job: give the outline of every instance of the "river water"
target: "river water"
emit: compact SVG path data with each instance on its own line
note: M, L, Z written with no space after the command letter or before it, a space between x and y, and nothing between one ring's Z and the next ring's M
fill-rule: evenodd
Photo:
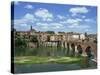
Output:
M44 72L57 71L63 71L72 70L76 70L89 69L96 69L97 67L95 63L91 61L87 62L89 63L84 63L84 61L81 65L77 64L33 64L29 65L31 64L27 65L15 65L14 71L16 72L14 73L31 73L40 72Z
M81 64L26 64L28 65L24 64L25 65L19 64L21 65L15 64L14 67L14 73L28 73L41 72L45 72L56 71L60 71L75 70L90 69L96 69L97 68L97 64L90 59L92 58L83 57L82 62L81 60ZM15 56L27 56L25 55L29 56L33 56L31 55L38 56L55 56L53 57L58 56L66 56L72 52L68 53L67 54L67 49L63 48L58 48L54 47L44 48L40 47L42 48L27 49L19 49L15 50Z

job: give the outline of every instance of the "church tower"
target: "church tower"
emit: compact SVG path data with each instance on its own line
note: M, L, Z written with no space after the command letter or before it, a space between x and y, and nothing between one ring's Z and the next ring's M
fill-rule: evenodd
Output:
M30 26L30 32L36 32L36 31L32 26L31 24Z
M30 27L30 31L32 31L32 24Z

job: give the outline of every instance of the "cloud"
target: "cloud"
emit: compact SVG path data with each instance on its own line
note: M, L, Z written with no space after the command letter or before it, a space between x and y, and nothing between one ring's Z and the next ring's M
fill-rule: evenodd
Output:
M15 28L19 31L25 31L30 30L30 25L26 24L22 23L24 24L16 25L14 25L14 29Z
M94 18L90 18L86 15L88 15L87 13L90 11L85 7L73 7L75 8L70 8L70 14L69 12L66 14L58 13L60 14L54 13L51 11L48 10L50 9L43 8L39 8L35 9L34 7L35 11L32 11L34 12L30 14L30 13L25 14L24 16L18 19L15 19L14 22L15 25L14 25L17 29L26 30L30 29L30 25L33 25L33 28L37 30L38 31L46 31L48 30L53 31L57 31L55 32L60 31L66 31L64 32L73 30L78 31L83 31L81 32L86 31L90 31L90 26L93 31L94 27L93 29L94 26L92 25L97 25L91 22L95 22ZM25 8L30 9L34 8L30 5L26 5ZM74 15L76 17L73 17ZM73 16L71 16L72 14ZM76 16L77 15L79 16Z
M82 18L86 18L86 16L82 16Z
M55 22L49 23L47 23L43 22L45 23L39 22L37 22L35 28L40 31L49 31L47 30L54 31L67 31L68 29L71 30L69 29L80 30L84 30L82 31L88 30L89 32L90 27L91 26L87 25L76 23L72 23L68 25L63 24Z
M78 18L73 19L71 18L68 19L63 21L60 21L61 24L65 24L70 25L68 24L73 24L77 23L82 22L82 19Z
M90 18L83 20L86 22L94 22L94 20L92 19L88 19Z
M95 24L93 25L97 24L95 19L90 18L86 18L85 20L84 18L84 22L88 23L92 25Z
M42 8L40 8L36 10L34 14L36 17L41 18L42 18L43 21L51 21L52 17L53 19L53 14L48 11L49 10Z
M23 8L29 9L33 9L33 6L29 4L27 5Z
M32 23L37 20L35 19L34 15L28 13L26 14L22 17L23 18L17 19L14 20L14 24L19 24L28 23L31 22Z
M82 21L82 19L77 18L75 19L69 19L68 18L67 23L72 24L73 23L77 23Z
M65 17L61 15L57 15L57 19L58 18L61 20L65 19Z
M29 13L28 13L26 14L21 18L19 19L15 19L14 22L14 27L17 29L25 30L24 29L26 30L29 29L30 25L31 24L32 24L36 21L37 21L35 17L33 17L35 16Z
M38 28L43 31L50 30L56 31L55 30L55 29L59 29L63 27L63 25L59 23L53 23L55 22L49 23L39 23L41 22L35 24L37 25L36 28Z
M36 23L37 26L43 26L54 27L58 27L56 28L62 27L62 24L58 23L52 23L54 22L50 23Z
M50 24L52 28L53 27L55 29L61 28L63 25L59 23L52 23Z
M93 31L89 28L87 29L83 30L87 32Z
M65 22L65 24L66 24L68 28L72 28L83 29L91 27L88 25L83 25L83 19L77 18L74 19L70 18L71 19L67 19Z
M51 18L43 18L39 20L43 21L50 22L54 20Z
M28 21L32 22L36 21L36 19L33 14L27 13L23 18L27 20Z
M27 24L20 24L20 26L25 27L27 27Z
M69 11L70 12L72 13L72 16L76 16L78 14L85 14L89 12L89 10L85 7L73 7L75 8L70 8Z
M48 24L49 23L45 23L37 22L36 25L39 26L47 26Z
M70 28L74 28L83 30L91 27L88 25L76 25L72 24L72 25L67 26Z

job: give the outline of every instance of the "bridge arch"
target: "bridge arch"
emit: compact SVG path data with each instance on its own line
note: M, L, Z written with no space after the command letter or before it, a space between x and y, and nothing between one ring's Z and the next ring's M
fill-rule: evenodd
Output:
M68 41L67 46L67 54L68 56L70 49L70 45Z
M81 45L77 45L78 54L82 54L83 50L82 46Z
M75 54L75 44L73 43L71 44L72 52L72 56L76 55Z
M94 49L90 46L87 46L85 50L86 53L88 57L92 57L94 55L93 50Z

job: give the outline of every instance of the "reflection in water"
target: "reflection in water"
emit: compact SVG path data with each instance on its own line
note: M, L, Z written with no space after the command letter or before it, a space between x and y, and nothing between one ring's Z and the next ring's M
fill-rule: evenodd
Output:
M14 52L15 52L15 56L56 56L54 57L59 56L66 56L67 54L67 49L66 48L56 47L39 47L37 48L16 48Z
M82 69L85 68L92 68L90 69L94 68L97 68L97 63L93 61L92 62L93 56L89 57L88 56L84 56L82 59L81 63L80 61L80 66Z
M15 73L27 73L40 72L47 72L50 71L48 72L53 71L61 71L72 70L76 70L81 69L79 68L81 67L76 64L35 64L31 65L15 65Z
M68 70L73 70L84 69L88 69L88 68L92 69L97 68L96 66L98 65L92 61L91 62L91 57L83 57L83 58L80 63L81 64L33 64L29 65L31 64L24 65L20 64L21 65L15 64L15 73L27 73L31 72L29 73L36 72L40 72L55 71L59 71L63 70L61 71ZM15 51L15 56L50 56L54 57L63 56L61 57L65 56L69 56L69 49L58 47L39 47L37 48L29 48L31 49L23 48L16 48Z
M83 58L80 65L82 69L83 68L86 68L90 66L89 61L90 61L88 57L83 57Z

